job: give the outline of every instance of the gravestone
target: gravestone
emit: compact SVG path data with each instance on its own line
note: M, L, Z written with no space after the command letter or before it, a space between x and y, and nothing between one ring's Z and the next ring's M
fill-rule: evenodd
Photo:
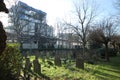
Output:
M33 60L33 68L34 72L40 75L41 73L41 65L38 60L37 56L35 56L35 60ZM37 80L37 77L35 77L34 80Z
M36 74L41 74L41 64L39 62L37 57L36 56L34 61L33 59L33 68L34 72L38 73Z
M82 69L84 69L84 60L80 58L76 58L76 67Z
M0 22L0 56L4 50L6 46L6 40L7 38L6 33L3 27L2 22ZM0 0L0 12L3 12L8 13L9 12L7 8L6 9L6 4L5 6L4 0Z
M59 56L57 55L55 55L55 57L54 62L56 66L61 66L61 60Z
M25 67L24 74L24 78L25 76L26 80L30 80L30 76L27 71L31 71L32 64L31 63L29 58L26 58Z
M73 50L71 58L72 57L74 59L76 59L76 52L74 51Z

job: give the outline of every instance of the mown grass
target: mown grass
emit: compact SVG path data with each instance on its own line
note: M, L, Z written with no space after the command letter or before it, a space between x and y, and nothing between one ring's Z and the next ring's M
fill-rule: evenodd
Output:
M75 62L69 62L68 60L67 64L64 64L60 67L54 66L56 65L51 66L46 63L48 62L42 62L41 58L39 58L39 62L41 63L42 70L42 74L44 74L49 77L50 77L51 80L120 80L120 55L119 55L116 57L111 58L111 61L109 62L97 62L97 63L93 65L85 63L85 68L84 70L76 68L75 66ZM34 56L31 57L31 63L34 58ZM53 58L51 61L53 62Z

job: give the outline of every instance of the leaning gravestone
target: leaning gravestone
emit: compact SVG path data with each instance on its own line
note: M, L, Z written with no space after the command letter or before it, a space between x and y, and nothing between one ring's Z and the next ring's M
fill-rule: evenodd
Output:
M55 57L54 62L56 66L61 66L61 60L59 56L57 55L55 55Z
M0 23L0 56L4 50L6 46L6 41L7 37L5 31L1 22ZM8 9L7 10L5 3L4 5L4 0L0 0L0 12L3 12L8 13L9 12Z

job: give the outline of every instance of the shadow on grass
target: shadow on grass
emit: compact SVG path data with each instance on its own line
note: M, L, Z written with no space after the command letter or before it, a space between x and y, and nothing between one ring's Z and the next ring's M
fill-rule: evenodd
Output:
M120 80L120 60L119 62L120 58L120 55L119 55L116 57L111 58L111 61L109 62L101 62L100 64L101 68L100 66L98 69L94 71L94 74L98 77L103 80Z
M40 76L45 80L51 80L50 77L49 77L44 74L40 74L39 76Z
M108 72L105 71L107 70L101 71L97 70L96 72L95 70L95 75L101 79L104 80L119 80L120 78L119 74L116 75L114 71L112 73L111 70L108 74Z
M116 67L112 67L111 69L106 68L102 68L102 70L110 72L114 72L115 73L120 74L120 70L115 68Z

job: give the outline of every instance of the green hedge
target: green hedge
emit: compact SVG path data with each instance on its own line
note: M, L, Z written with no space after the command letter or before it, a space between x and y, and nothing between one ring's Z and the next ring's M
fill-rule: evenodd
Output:
M109 47L108 52L109 57L113 57L117 55L117 49L110 48ZM106 50L105 48L102 48L98 49L98 52L102 58L105 58L105 54Z
M12 46L8 45L7 46L5 50L0 57L0 79L3 80L17 80L18 78L19 73L22 65L22 57L20 53L20 52L16 46Z

